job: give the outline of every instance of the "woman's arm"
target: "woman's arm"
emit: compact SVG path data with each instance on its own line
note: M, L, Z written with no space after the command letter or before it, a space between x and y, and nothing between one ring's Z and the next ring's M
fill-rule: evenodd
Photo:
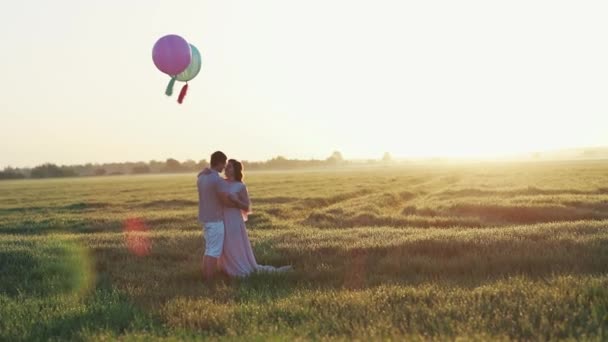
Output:
M248 192L247 187L244 185L239 193L239 198L240 196L241 200L247 204L247 209L242 209L241 212L244 221L246 222L248 221L248 217L252 212L251 207L251 203Z
M238 192L240 200L244 203L246 208L242 208L243 211L250 213L251 211L251 203L250 199L246 185L243 184L243 186L241 190Z

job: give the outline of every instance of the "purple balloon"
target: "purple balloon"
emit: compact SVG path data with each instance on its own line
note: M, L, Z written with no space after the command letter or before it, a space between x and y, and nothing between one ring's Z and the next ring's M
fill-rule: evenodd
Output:
M152 55L154 63L159 70L171 76L175 76L185 70L189 65L191 61L191 51L189 43L183 38L177 35L167 35L160 38L155 44L153 48Z

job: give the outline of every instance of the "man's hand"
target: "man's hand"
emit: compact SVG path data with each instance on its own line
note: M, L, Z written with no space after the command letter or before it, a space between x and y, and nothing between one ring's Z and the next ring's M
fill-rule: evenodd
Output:
M242 210L248 210L249 208L247 204L240 200L240 199L237 194L231 193L228 196L229 200L233 202L237 208L241 209Z
M224 206L231 207L235 206L235 204L233 200L231 200L230 195L224 192L222 192L218 194L221 201Z
M248 210L248 208L247 204L240 200L240 199L237 194L231 193L226 193L222 192L221 194L220 192L220 199L224 205L228 207L232 207L243 210Z

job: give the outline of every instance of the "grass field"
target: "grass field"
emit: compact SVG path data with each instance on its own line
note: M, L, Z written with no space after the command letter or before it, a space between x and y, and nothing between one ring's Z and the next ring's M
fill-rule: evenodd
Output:
M608 340L608 162L580 162L576 163L488 164L461 166L421 166L333 171L253 173L246 175L255 210L247 226L259 264L294 265L295 272L281 275L255 275L245 280L223 280L211 286L203 283L200 270L203 242L196 219L197 201L194 175L136 176L0 182L0 340L105 340L191 339L206 338L236 340L246 337L259 340L328 339L406 339L548 340L561 339ZM131 233L123 230L134 222L147 231Z

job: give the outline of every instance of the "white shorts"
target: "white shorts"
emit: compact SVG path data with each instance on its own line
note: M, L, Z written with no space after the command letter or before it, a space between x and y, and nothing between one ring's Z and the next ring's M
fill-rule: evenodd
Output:
M208 256L218 258L221 256L223 249L225 229L223 220L216 222L210 222L204 223L204 227L205 249L205 255Z

